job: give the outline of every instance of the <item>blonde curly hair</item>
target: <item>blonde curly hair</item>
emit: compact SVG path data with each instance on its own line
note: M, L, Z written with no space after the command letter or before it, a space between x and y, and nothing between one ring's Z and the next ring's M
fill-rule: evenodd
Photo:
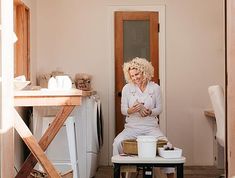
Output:
M124 63L123 68L124 76L127 83L133 83L133 82L129 74L129 70L134 69L138 70L138 71L143 73L143 76L145 80L150 81L154 75L154 68L151 63L144 58L134 57L131 61Z

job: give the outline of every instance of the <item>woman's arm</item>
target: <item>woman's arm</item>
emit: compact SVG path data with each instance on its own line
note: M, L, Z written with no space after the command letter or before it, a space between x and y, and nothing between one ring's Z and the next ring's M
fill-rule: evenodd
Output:
M122 92L121 105L121 111L123 115L130 115L134 113L139 112L140 110L143 106L142 104L137 102L137 103L130 107L129 103L129 99L128 96L130 95L129 90L130 89L129 86L125 85L123 88Z
M121 103L121 113L124 115L128 115L127 111L129 107L128 104L129 106L128 101L128 89L127 85L125 85L122 90Z
M153 109L152 110L151 116L158 116L162 111L162 101L161 90L160 86L156 84L155 86L154 84L154 89L155 101L155 105Z

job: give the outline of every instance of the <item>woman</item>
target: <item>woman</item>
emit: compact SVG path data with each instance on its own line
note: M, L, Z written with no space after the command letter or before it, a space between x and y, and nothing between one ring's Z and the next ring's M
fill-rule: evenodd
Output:
M159 85L151 81L154 74L154 69L150 62L145 59L136 57L129 62L124 63L123 70L124 74L127 84L123 88L122 92L121 105L121 110L122 114L126 116L126 121L124 130L114 139L113 148L113 155L122 154L123 152L122 145L122 141L128 139L134 139L141 135L149 135L154 136L158 139L167 139L161 131L158 124L157 120L157 116L162 112L161 90ZM174 169L168 168L163 171L170 174L167 176L169 177L173 176Z

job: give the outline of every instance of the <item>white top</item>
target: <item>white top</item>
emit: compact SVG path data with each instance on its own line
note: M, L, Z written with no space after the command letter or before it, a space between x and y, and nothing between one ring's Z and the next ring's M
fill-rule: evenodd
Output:
M154 158L140 158L137 156L136 155L126 156L125 156L116 155L111 158L112 163L128 163L126 164L131 163L174 163L172 164L177 163L185 163L186 159L185 157L175 158L163 158L159 156L157 156Z
M139 87L134 84L130 83L125 85L123 88L122 92L121 105L121 110L122 114L127 116L126 118L126 122L127 124L136 125L149 126L153 126L157 125L156 116L157 116L161 113L162 109L161 90L159 85L153 82L148 82L146 89L142 92L139 88ZM146 108L152 110L152 112L151 116L143 117L138 113L136 113L129 115L127 113L128 108L132 107L136 101L143 103Z

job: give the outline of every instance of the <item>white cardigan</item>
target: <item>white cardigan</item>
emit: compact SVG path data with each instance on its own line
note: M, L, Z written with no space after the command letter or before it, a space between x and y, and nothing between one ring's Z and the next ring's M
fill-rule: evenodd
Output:
M162 110L161 91L160 86L157 84L153 82L148 82L148 83L144 92L141 91L138 86L135 85L130 83L125 85L123 88L122 92L121 105L121 110L122 114L126 116L126 124L130 125L154 126L158 125L156 119L156 117L160 114ZM141 117L140 113L128 114L127 113L128 108L132 107L136 101L143 103L146 108L152 110L152 114L149 116L145 117Z

